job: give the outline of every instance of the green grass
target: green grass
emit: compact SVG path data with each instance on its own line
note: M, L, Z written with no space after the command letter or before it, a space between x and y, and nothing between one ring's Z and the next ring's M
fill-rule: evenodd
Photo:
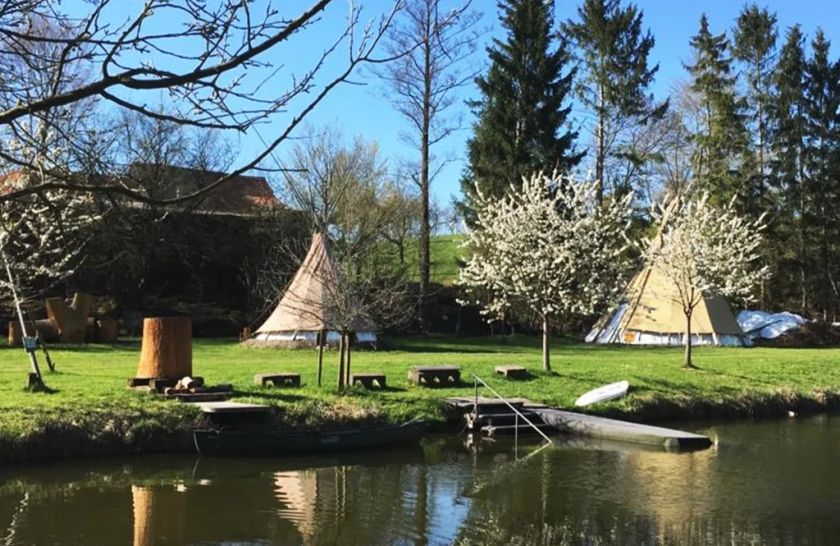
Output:
M561 340L553 345L553 373L542 372L539 339L525 336L502 338L427 337L390 339L388 350L353 352L353 371L385 371L390 388L383 392L367 392L357 388L341 395L336 388L336 352L326 352L324 388L316 387L316 351L246 348L227 340L195 340L193 372L211 384L232 383L241 399L278 406L276 421L295 426L333 426L362 421L397 421L415 417L441 420L438 401L445 396L472 396L471 373L476 373L506 397L522 397L556 406L571 407L576 396L601 384L627 379L633 388L627 398L593 407L592 412L652 421L671 418L726 417L783 413L787 408L824 410L836 404L840 390L840 349L700 348L694 353L698 370L681 369L681 349L593 346ZM52 351L58 372L43 374L52 394L27 392L23 388L29 361L20 349L0 348L0 449L20 449L35 438L48 443L51 431L75 431L71 436L76 443L121 443L142 449L156 438L182 434L196 423L197 409L177 402L162 401L126 388L126 379L135 374L139 354L137 342L113 346L57 347ZM460 388L430 389L408 385L406 377L410 365L455 364L461 366L465 385ZM302 389L266 389L252 385L255 372L290 371L302 374ZM492 373L495 365L512 363L526 366L534 375L529 381L506 381Z
M460 246L463 239L463 235L438 235L430 238L430 276L431 282L446 285L451 285L457 280L460 267L458 261L463 252ZM412 239L406 246L406 264L415 281L419 277L419 259L417 241ZM391 245L385 245L384 251L388 253L389 258L396 263L398 258L395 248Z

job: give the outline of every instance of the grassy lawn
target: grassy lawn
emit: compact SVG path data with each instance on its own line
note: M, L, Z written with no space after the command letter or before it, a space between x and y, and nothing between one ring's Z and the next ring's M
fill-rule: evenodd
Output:
M699 348L696 352L697 371L686 371L681 368L681 349L591 346L562 340L554 345L552 374L540 371L539 339L523 336L505 338L434 337L390 339L393 349L353 353L353 371L385 371L390 387L386 392L366 392L357 388L343 395L336 391L336 352L325 353L325 387L317 389L315 370L317 353L313 350L284 350L245 348L229 340L196 340L194 348L194 375L202 375L209 384L232 383L242 399L276 405L281 422L298 425L336 425L352 421L379 420L395 421L415 417L439 419L439 400L446 396L473 394L470 372L480 375L502 394L570 408L578 395L598 385L626 378L633 388L628 398L594 407L591 411L645 420L756 415L781 412L786 408L823 407L834 404L840 390L840 349ZM158 429L177 430L194 422L197 411L187 405L153 399L150 395L127 390L125 380L136 372L139 346L136 342L113 346L57 347L52 350L59 371L45 374L45 381L56 393L36 394L23 391L28 362L21 349L0 348L0 439L22 438L53 427L76 427L134 438ZM407 385L406 374L410 365L457 364L463 368L463 388L427 389ZM300 371L303 383L302 389L264 389L253 385L253 374L266 371ZM493 375L493 366L510 363L525 365L534 374L532 379L520 382L508 381Z

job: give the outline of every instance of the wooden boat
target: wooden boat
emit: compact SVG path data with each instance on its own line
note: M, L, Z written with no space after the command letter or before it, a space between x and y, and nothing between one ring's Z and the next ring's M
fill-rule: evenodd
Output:
M627 394L629 387L629 383L625 381L618 382L605 385L587 392L582 395L575 401L575 405L579 407L585 406L596 403L615 399L623 396Z
M218 455L225 456L248 455L275 455L304 452L334 452L415 443L419 443L425 428L425 423L421 421L411 421L403 424L345 430L327 431L301 431L220 430L198 429L193 432L195 446L199 454L209 456Z

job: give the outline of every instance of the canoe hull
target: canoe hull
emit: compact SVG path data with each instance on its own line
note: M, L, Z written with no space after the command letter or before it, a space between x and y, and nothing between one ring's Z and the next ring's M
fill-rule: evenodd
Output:
M626 395L629 389L629 384L626 380L609 384L587 392L578 398L575 402L576 407L581 407L622 397Z
M335 452L419 443L426 425L421 422L411 422L399 425L329 432L310 431L304 432L195 430L193 434L196 448L199 454L207 456L268 456L307 452Z

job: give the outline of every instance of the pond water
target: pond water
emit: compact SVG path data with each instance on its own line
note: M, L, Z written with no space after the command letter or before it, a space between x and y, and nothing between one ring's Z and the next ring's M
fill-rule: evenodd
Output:
M686 426L682 427L718 437L718 446L701 452L671 453L626 445L571 441L537 451L538 444L515 447L512 441L482 442L477 451L458 438L432 437L416 448L353 453L335 457L264 459L222 459L175 456L148 456L129 459L89 459L0 470L0 545L62 544L323 544L350 545L399 544L523 545L552 544L828 544L840 539L840 417L821 416L807 419Z

